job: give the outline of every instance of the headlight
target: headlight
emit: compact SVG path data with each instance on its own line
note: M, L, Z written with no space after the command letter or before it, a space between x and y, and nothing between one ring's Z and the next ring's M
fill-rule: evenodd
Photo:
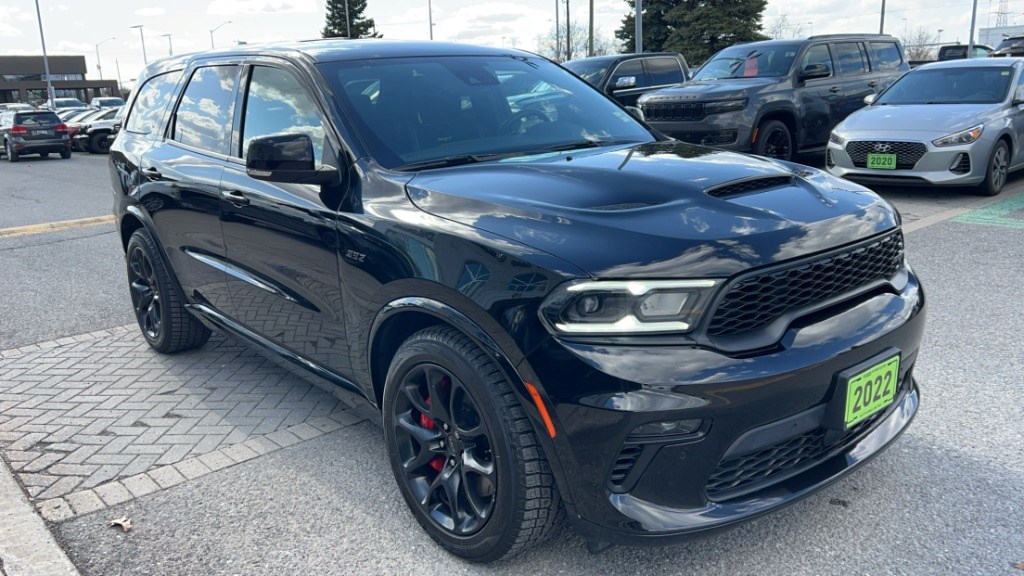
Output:
M940 147L968 144L977 140L983 132L983 124L978 125L963 131L945 136L936 140L932 141L933 145Z
M845 138L836 132L832 131L829 136L829 141L838 145L842 145L846 143L846 138Z
M712 102L707 102L704 106L704 110L706 114L712 114L733 111L745 109L748 100L744 98L740 99Z
M541 306L541 316L547 326L556 333L584 335L608 334L612 335L684 332L692 330L704 312L718 281L709 279L694 280L606 281L587 281L563 284L550 295Z

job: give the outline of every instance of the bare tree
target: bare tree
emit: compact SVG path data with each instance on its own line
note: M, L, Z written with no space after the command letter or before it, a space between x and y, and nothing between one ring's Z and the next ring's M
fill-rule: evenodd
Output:
M558 47L556 51L556 31L553 25L546 34L537 37L537 51L541 54L560 62L565 60L566 55L565 36L565 27L563 22L558 34ZM571 35L570 52L574 58L587 57L588 43L588 26L584 23L573 21L570 27ZM595 28L594 35L594 55L605 55L617 52L617 48L611 38L604 35L600 29Z
M774 39L797 38L801 37L804 32L804 23L793 23L786 12L782 12L772 23L763 28L764 33Z
M938 33L934 33L922 27L914 29L905 28L899 36L904 46L908 61L924 61L936 59L935 46L939 41Z

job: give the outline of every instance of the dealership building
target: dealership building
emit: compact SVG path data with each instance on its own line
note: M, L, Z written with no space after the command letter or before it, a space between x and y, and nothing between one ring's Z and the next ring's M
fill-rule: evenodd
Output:
M15 102L36 103L47 100L44 62L42 56L0 56L0 103L11 103ZM97 96L119 96L117 81L111 80L86 80L87 67L84 55L57 55L48 57L51 83L54 89L54 98L73 97L86 102Z

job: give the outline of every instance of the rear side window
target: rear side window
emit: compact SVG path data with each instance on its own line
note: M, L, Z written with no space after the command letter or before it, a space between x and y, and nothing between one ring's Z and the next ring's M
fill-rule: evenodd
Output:
M683 83L684 79L682 69L679 63L675 58L665 57L655 57L646 60L647 70L650 77L650 85L655 86Z
M902 58L899 50L896 44L891 42L871 42L869 45L873 63L875 69L879 71L897 70L902 62Z
M180 77L180 72L171 72L152 77L142 86L130 110L125 127L125 131L140 134L147 134L156 133L160 131L163 112L171 98L175 87Z
M648 85L645 79L642 62L639 58L621 63L615 70L610 80L609 85L614 91L620 78L629 77L631 76L635 78L635 87L643 87Z
M173 139L182 143L219 154L229 154L237 73L237 66L230 66L213 66L198 68L191 77L176 111L174 124Z
M61 122L58 116L55 113L50 112L46 113L24 113L16 114L14 124L28 126L50 126L58 124Z
M841 73L846 76L866 73L868 69L867 61L863 49L859 43L839 43L835 44Z
M321 162L325 135L324 127L316 107L303 88L292 74L280 69L263 66L255 66L252 72L245 108L242 137L242 157L245 157L250 141L257 137L282 133L302 133L311 137L317 162Z

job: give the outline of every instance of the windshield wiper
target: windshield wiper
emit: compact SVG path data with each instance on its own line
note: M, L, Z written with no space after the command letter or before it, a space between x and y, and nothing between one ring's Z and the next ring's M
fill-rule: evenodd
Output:
M529 153L553 152L566 151L578 149L595 148L611 145L634 143L634 141L628 140L589 140L585 139L583 140L560 144L539 148L532 151Z
M506 158L523 155L523 152L509 152L507 153L482 154L456 155L408 163L396 167L395 170L404 171L409 171L435 168L450 167Z

